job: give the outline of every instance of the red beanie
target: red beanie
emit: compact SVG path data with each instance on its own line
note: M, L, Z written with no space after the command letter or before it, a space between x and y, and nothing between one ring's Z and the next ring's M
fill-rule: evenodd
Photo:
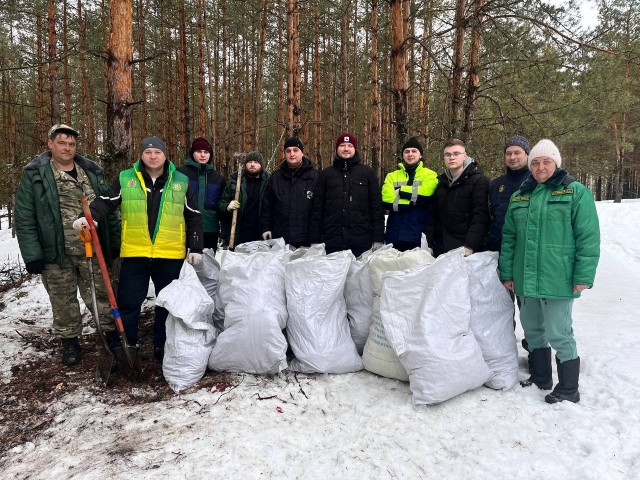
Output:
M336 140L336 146L335 144L336 149L336 151L340 144L345 143L351 143L356 151L358 149L356 137L349 133L341 133Z
M202 137L197 137L193 142L190 151L190 155L193 159L193 153L199 150L205 150L209 152L212 157L212 148L210 144L206 139Z

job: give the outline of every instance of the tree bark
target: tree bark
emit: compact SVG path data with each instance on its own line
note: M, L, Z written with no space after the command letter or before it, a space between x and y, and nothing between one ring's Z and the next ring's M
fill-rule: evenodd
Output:
M297 137L300 135L301 125L300 119L301 115L300 100L301 96L300 87L300 55L299 22L299 0L287 0L287 107L287 131L288 135Z
M404 13L403 5L405 0L391 0L391 41L392 45L391 54L394 104L394 116L397 148L399 149L404 142L407 136L407 101L408 79L406 64L406 47L405 26L403 17Z
M475 109L480 81L479 68L482 29L483 11L486 0L476 0L474 7L474 13L471 36L468 71L467 90L464 108L464 122L462 132L462 139L468 145L472 145L475 113Z
M382 142L381 133L381 126L379 80L378 36L378 0L371 0L371 22L370 26L371 32L371 50L370 54L371 58L371 99L370 104L371 106L370 119L371 165L378 178L382 178L381 171L381 146Z
M463 66L464 42L466 27L464 16L466 5L466 0L456 0L455 19L454 18L455 30L455 36L453 48L453 55L452 74L450 82L449 91L450 104L449 105L449 137L459 137L461 134L461 114L462 98L461 100Z
M61 123L61 114L59 97L58 76L58 70L59 62L57 58L57 42L56 29L55 6L54 0L47 0L47 20L49 69L48 67L50 103L50 116L51 124Z
M107 59L108 72L107 79L108 88L107 103L107 151L113 164L120 170L126 168L131 161L132 132L131 127L132 80L133 40L132 15L132 0L110 0L110 34L109 49Z

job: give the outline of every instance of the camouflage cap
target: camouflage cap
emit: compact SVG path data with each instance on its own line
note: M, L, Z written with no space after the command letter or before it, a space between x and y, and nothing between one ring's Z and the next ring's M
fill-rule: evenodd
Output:
M48 133L48 138L52 138L54 136L58 133L64 133L68 135L71 135L77 138L79 136L79 132L73 128L65 124L54 124L50 129Z

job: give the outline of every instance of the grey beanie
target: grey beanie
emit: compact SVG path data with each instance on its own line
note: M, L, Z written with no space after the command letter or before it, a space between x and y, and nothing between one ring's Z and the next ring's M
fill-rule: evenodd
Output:
M167 151L165 143L158 137L148 137L143 139L140 145L140 155L148 148L155 148L161 150L167 156Z
M258 163L263 167L264 167L264 161L263 157L259 152L255 151L250 151L246 156L244 160L244 164L246 165L249 161L254 161Z
M526 137L519 135L515 135L507 140L504 146L504 151L506 151L508 147L517 146L523 149L527 155L530 153L531 148L528 140Z

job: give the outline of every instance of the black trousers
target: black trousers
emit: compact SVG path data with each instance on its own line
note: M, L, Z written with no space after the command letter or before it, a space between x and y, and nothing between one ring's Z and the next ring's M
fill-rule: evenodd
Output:
M122 261L117 298L118 305L128 343L134 346L138 341L138 324L142 305L147 295L150 278L153 282L156 296L165 287L174 280L178 278L184 261L183 259L153 259L145 257L124 257ZM156 306L153 333L153 341L154 347L164 347L166 336L165 324L168 313L166 309ZM110 346L115 347L119 343L119 338L115 345Z

